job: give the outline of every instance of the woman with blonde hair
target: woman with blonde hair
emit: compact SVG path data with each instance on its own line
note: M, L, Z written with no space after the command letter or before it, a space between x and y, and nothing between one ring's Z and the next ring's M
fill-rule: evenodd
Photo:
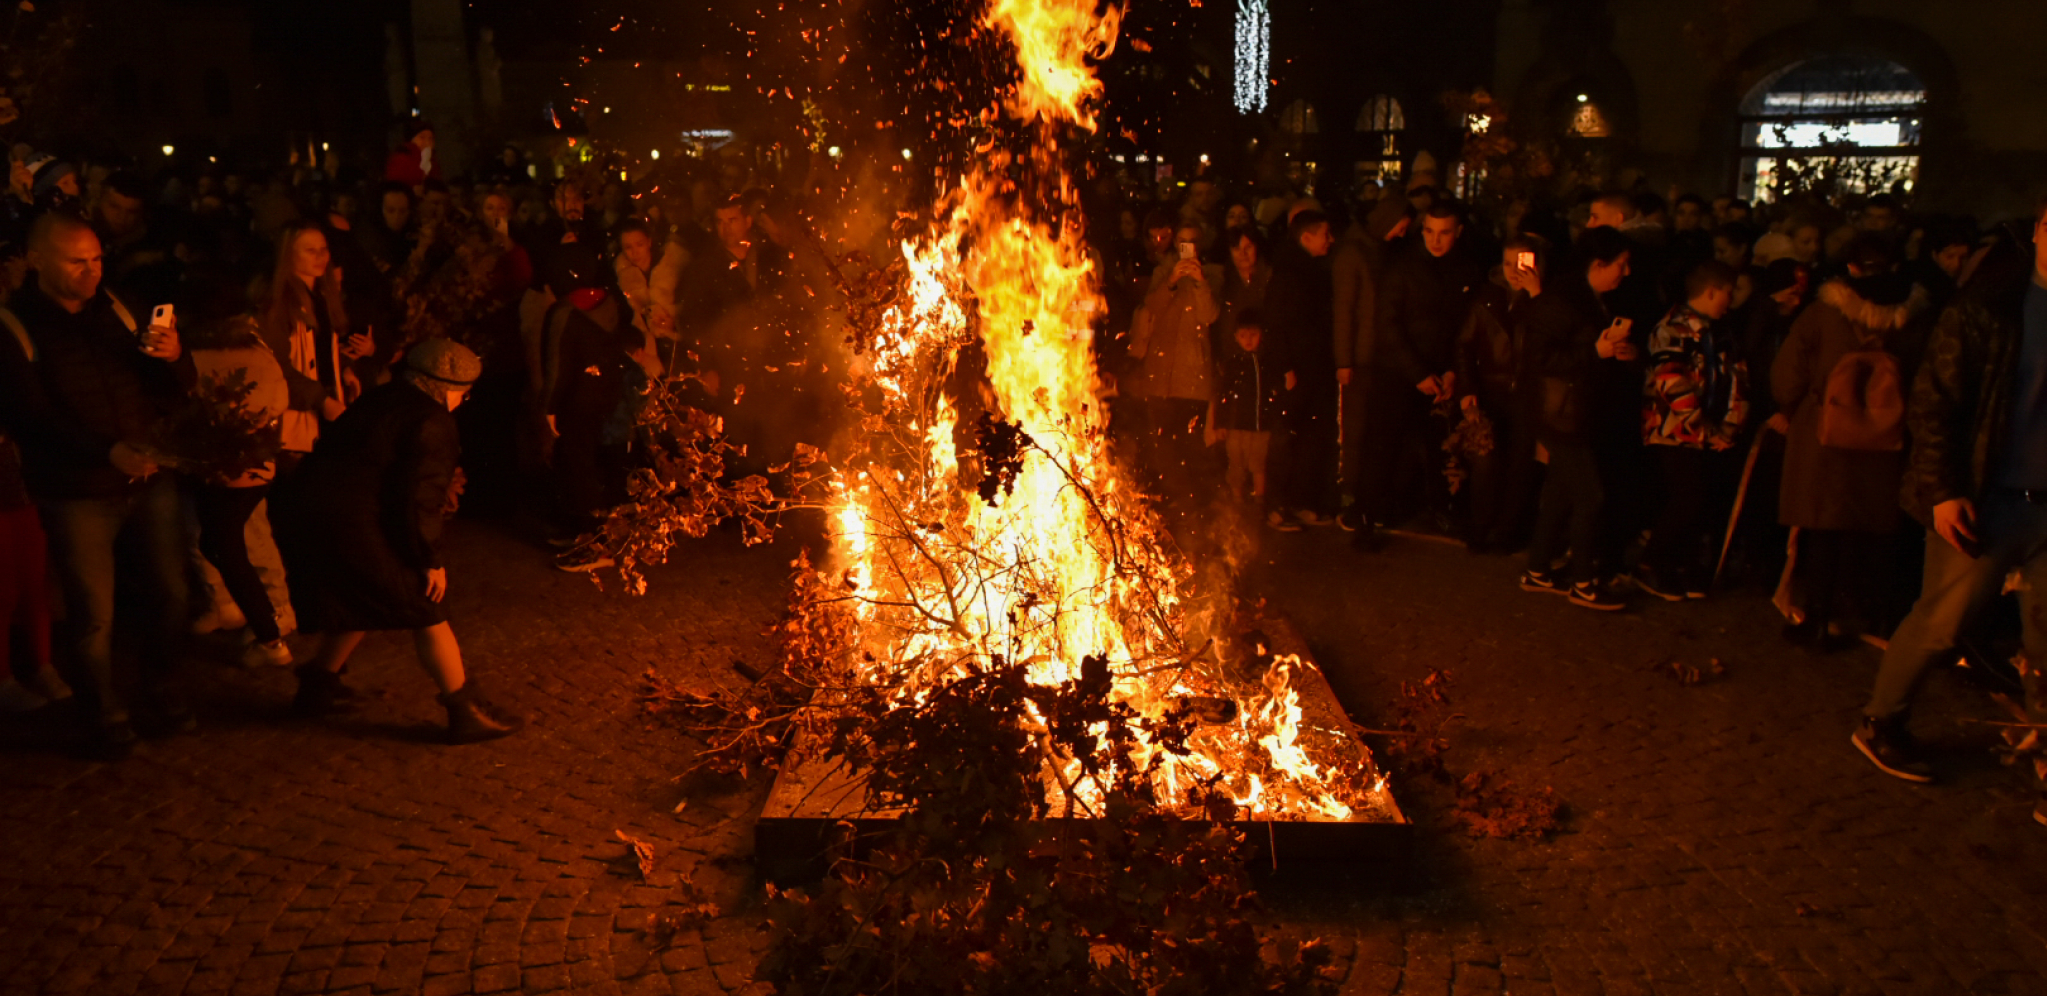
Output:
M343 303L341 270L333 265L325 232L317 224L301 221L287 224L282 232L267 302L259 318L260 334L284 371L290 403L282 418L282 450L279 471L288 470L314 448L322 422L336 420L362 388L348 364L372 354L375 345L369 334L351 332Z

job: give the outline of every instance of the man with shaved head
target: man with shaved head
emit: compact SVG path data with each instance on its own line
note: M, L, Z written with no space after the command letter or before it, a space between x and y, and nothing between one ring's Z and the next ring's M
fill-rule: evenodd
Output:
M157 731L182 732L193 726L193 716L168 684L171 657L185 629L186 591L177 486L145 446L152 430L194 382L194 369L172 324L142 328L125 305L102 288L102 242L84 220L49 212L33 228L27 257L32 274L0 315L0 430L20 444L28 490L40 507L64 591L76 661L86 672L92 749L98 757L126 756L137 738L124 698L115 688L111 656L117 569L134 572L151 621L141 669L144 698ZM125 537L133 558L116 558L116 544Z

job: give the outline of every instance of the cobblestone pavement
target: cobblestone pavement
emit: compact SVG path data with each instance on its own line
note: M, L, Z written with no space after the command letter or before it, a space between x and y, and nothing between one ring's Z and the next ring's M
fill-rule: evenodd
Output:
M684 754L677 736L640 723L630 702L637 675L652 665L688 681L728 680L730 663L769 652L759 631L781 611L788 549L745 551L723 538L696 545L637 599L549 570L540 553L490 527L462 522L452 533L452 611L474 673L533 724L519 738L459 749L427 742L442 717L402 638L373 637L351 672L377 698L360 717L312 724L285 719L289 674L196 667L203 731L150 745L122 765L87 763L35 745L35 729L9 731L0 769L0 993L718 993L745 989L756 946L749 840L765 783L682 787L671 779ZM1498 769L1524 785L1551 785L1573 811L1564 833L1545 843L1470 840L1443 829L1424 792L1409 803L1424 832L1406 890L1363 887L1273 899L1284 930L1332 939L1347 993L2047 993L2047 831L2030 823L2031 786L1988 754L1984 700L1946 676L1934 682L1920 713L1953 778L1924 789L1882 778L1847 747L1847 733L1876 656L1862 649L1820 661L1778 649L1768 605L1748 596L1601 616L1513 588L1513 564L1411 540L1367 559L1314 532L1275 539L1256 580L1297 623L1359 720L1381 715L1400 682L1440 665L1454 672L1460 721L1451 731L1454 770ZM659 949L643 931L686 875L733 914ZM1685 687L1650 665L1725 661L1724 679ZM653 842L659 864L646 884L615 830Z

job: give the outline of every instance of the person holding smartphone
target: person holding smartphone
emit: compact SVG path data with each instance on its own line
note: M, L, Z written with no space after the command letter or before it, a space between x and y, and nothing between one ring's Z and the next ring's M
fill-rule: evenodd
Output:
M1637 349L1629 340L1632 322L1609 313L1605 300L1629 274L1630 241L1614 229L1589 229L1577 245L1577 261L1528 307L1527 326L1527 375L1537 379L1533 410L1523 415L1536 421L1538 441L1548 455L1548 471L1541 494L1537 520L1520 586L1523 590L1564 595L1576 606L1611 612L1626 607L1604 584L1604 573L1612 567L1600 562L1600 537L1606 492L1592 438L1599 418L1625 417L1632 429L1639 417L1633 407L1622 413L1600 410L1594 388L1606 365L1630 363L1637 358ZM1554 566L1568 550L1570 560L1560 573Z
M1185 225L1176 231L1175 253L1155 269L1140 317L1133 323L1129 354L1138 364L1129 381L1130 392L1143 399L1151 427L1141 452L1170 499L1183 505L1194 501L1204 488L1208 460L1204 445L1209 408L1214 398L1213 359L1209 329L1220 313L1215 290L1224 280L1220 267L1203 265L1197 254L1199 230Z
M35 272L0 315L0 431L20 444L27 489L39 507L68 609L73 653L90 680L79 689L87 704L89 748L97 758L125 758L138 739L126 689L118 688L112 664L112 636L117 610L133 609L116 591L138 595L150 624L142 646L140 701L148 708L144 726L158 732L187 732L197 724L177 690L172 669L188 623L184 535L176 483L146 448L155 427L197 381L174 324L143 327L125 305L102 287L102 248L98 237L83 220L53 212L39 219L31 234L28 261ZM118 571L141 573L134 585L116 585ZM116 555L122 540L128 555Z

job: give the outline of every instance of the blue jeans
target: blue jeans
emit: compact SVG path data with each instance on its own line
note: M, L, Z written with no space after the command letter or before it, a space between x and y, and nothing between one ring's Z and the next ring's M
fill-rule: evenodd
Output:
M187 625L187 584L178 489L171 473L161 473L139 490L122 498L53 500L43 504L44 525L65 598L73 653L90 680L84 689L103 723L126 721L128 712L113 680L112 653L117 570L124 568L136 573L135 589L146 593L148 614L141 664L145 686L153 691L168 675ZM117 558L117 545L125 543L126 560Z
M1955 646L1956 638L1978 610L2001 592L2005 578L2014 569L2021 571L2020 597L2025 655L2032 662L2047 661L2047 604L2040 598L2047 575L2047 507L2028 503L2021 494L1993 490L1979 503L1976 529L1982 552L1978 558L1968 558L1934 532L1929 531L1921 593L1910 613L1892 636L1878 672L1874 693L1864 710L1866 716L1881 718L1905 712L1923 674Z

